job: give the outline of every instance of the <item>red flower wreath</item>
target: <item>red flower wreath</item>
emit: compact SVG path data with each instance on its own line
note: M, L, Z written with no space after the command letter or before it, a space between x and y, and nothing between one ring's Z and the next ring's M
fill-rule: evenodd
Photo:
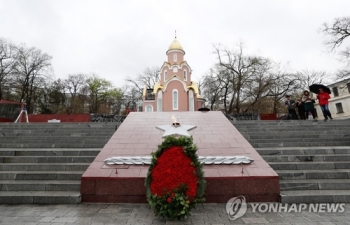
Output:
M157 163L153 169L152 174L151 190L153 195L157 193L157 196L163 196L172 191L173 189L178 188L179 184L185 184L188 188L186 195L190 198L195 198L196 194L198 178L196 175L196 169L191 163L191 159L187 156L186 156L182 147L177 146L175 147L171 147L168 149L158 158Z
M173 137L167 137L162 144L158 146L158 151L152 154L153 157L146 180L147 194L147 200L154 209L156 215L159 215L165 218L175 218L180 219L190 215L190 209L194 208L195 204L204 201L203 194L204 196L205 182L203 178L202 166L199 162L196 153L197 147L192 143L192 138L182 137L177 138Z

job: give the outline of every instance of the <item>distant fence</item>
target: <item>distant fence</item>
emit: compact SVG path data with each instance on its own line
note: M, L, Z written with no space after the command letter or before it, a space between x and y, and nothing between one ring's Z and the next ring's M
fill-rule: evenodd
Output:
M0 122L11 122L15 121L22 109L22 103L18 102L8 101L4 100L0 100Z
M61 122L106 122L104 123L110 122L114 122L118 124L122 123L126 117L126 116L109 115L99 114L41 114L29 114L28 119L30 123L46 123L50 120L58 120ZM17 105L13 104L0 104L0 122L14 122L18 116L21 111L21 107ZM20 119L19 117L19 122L26 122L25 115L26 114L22 114Z
M259 114L257 113L252 112L248 112L246 113L237 113L229 114L225 114L228 119L232 120L236 119L234 120L258 120L259 118Z
M103 114L91 114L91 122L113 122L122 123L126 117L126 116L117 115Z
M102 122L106 123L108 122L112 122L116 123L115 130L117 130L121 124L122 124L126 117L127 116L115 115L97 114L91 114L91 122Z

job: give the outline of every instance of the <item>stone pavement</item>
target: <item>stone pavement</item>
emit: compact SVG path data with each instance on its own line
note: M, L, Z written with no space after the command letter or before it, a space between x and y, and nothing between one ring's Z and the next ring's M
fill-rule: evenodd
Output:
M62 224L82 224L86 225L119 224L192 224L213 224L217 225L222 224L322 224L326 225L343 224L350 224L350 204L345 204L345 212L331 213L327 212L319 213L311 213L306 211L290 213L282 212L267 212L269 213L254 212L251 206L249 205L247 212L244 216L236 220L229 220L225 208L227 204L210 204L198 205L197 209L192 211L192 216L185 220L166 220L155 217L151 208L146 204L86 204L67 205L0 205L0 224L21 225L51 224L55 225Z

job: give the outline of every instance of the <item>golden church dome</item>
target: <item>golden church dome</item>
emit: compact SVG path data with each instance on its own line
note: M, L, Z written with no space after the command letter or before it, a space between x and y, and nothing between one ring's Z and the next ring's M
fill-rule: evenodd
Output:
M180 50L184 51L181 45L178 41L176 37L169 47L168 51L173 50Z

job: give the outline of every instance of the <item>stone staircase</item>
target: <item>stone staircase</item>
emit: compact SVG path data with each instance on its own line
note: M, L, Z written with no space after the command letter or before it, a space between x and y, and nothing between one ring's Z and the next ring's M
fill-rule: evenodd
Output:
M16 124L10 123L0 123L0 204L61 204L80 203L80 182L81 176L115 131L116 123L62 123L54 124L38 123L32 124L20 123Z
M350 203L350 120L337 120L326 122L320 121L316 122L308 121L239 121L233 122L235 126L277 173L280 177L281 197L281 202L286 203L330 203L334 202L345 203Z

